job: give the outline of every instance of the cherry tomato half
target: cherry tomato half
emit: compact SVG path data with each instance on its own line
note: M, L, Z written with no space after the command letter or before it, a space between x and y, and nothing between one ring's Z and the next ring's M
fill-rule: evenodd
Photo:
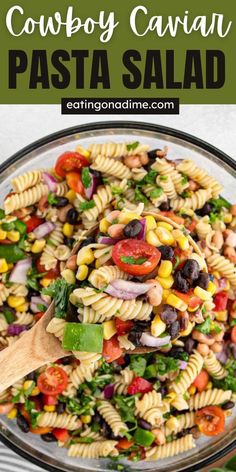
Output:
M71 189L75 192L80 194L83 195L84 195L84 187L79 173L80 172L72 171L66 174L66 180L69 187Z
M103 343L103 356L108 363L110 363L119 358L120 358L123 352L119 345L118 339L117 338L115 334L113 337L108 340L104 340Z
M197 388L199 392L202 392L204 390L205 390L209 380L209 376L207 372L208 371L202 370L197 376L194 381L192 385L196 387Z
M36 228L43 223L43 219L38 217L35 215L33 215L26 221L25 222L27 230L27 233L29 233L33 231Z
M161 257L160 251L155 247L143 241L134 239L126 239L116 243L113 248L112 253L112 257L116 265L123 271L129 274L134 275L145 275L151 273L156 267Z
M63 428L54 428L52 431L52 433L58 441L60 441L64 443L70 438L69 434L67 429Z
M209 406L201 409L196 412L195 417L195 421L199 428L202 433L207 436L214 436L219 434L224 431L225 421L225 416L224 412L220 407L216 406Z
M187 294L183 294L183 293L176 290L174 290L174 294L180 298L187 304L189 308L193 309L202 304L202 300L193 293L193 290L190 290Z
M136 377L128 387L127 391L129 395L133 395L139 393L143 393L141 394L147 393L153 390L153 388L152 383L141 377Z
M120 318L115 318L115 324L117 335L120 336L124 335L129 332L132 328L134 324L133 322L128 320L129 321L125 321L118 319Z
M55 169L57 175L61 177L65 177L67 173L74 170L78 170L84 167L89 166L89 163L87 159L83 156L76 152L72 152L68 151L59 156L56 162Z
M68 377L66 373L61 367L57 366L51 366L53 367L48 367L44 372L40 374L37 381L37 385L40 391L45 394L48 395L56 395L62 392L67 387L68 381Z
M213 301L215 305L214 309L212 310L217 311L223 311L226 309L228 300L228 294L226 291L222 291L218 293L214 296L214 297Z

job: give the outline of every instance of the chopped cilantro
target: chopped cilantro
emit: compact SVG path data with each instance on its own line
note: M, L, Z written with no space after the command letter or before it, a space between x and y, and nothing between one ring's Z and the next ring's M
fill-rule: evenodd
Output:
M5 211L4 210L0 208L0 219L6 218L5 217Z
M168 175L160 175L160 181L167 181L168 179Z
M157 188L152 190L150 193L150 198L157 198L161 196L163 192L163 189L161 187L157 187Z
M212 321L210 317L211 316L208 316L203 323L197 325L194 329L204 334L210 334Z
M142 377L145 371L147 363L146 359L142 356L138 355L132 355L131 357L130 366L131 370L135 372L136 375Z
M56 198L55 194L54 194L50 192L49 191L48 198L48 203L52 205L56 205L58 203L58 199Z
M230 209L231 207L231 203L230 203L225 199L222 197L220 197L216 199L210 199L209 202L214 208L215 213L216 212L220 212L222 209L223 208Z
M128 422L134 424L134 428L133 429L137 427L137 421L135 417L135 401L136 395L128 396L130 397L125 397L121 395L115 395L117 396L113 397L117 407L118 407L121 417L124 422Z
M126 145L127 150L129 151L134 150L138 147L139 143L138 141L131 143Z
M55 317L60 318L66 318L67 311L69 302L69 297L74 288L74 285L69 284L63 279L58 279L49 286L49 287L42 289L42 293L50 296L54 299L55 305Z
M143 204L147 204L148 201L144 194L142 193L138 187L139 186L136 186L135 191L135 201L145 203Z
M132 256L121 256L121 258L120 258L122 262L129 264L136 265L140 265L147 261L147 258L143 257L138 258L136 259Z
M151 169L143 178L141 181L139 181L137 185L139 186L143 186L149 184L154 184L156 183L157 171L156 171L153 169Z
M187 175L186 175L182 173L181 185L182 184L183 185L187 183L188 183L188 179Z
M37 309L41 312L45 312L47 308L47 306L43 304L37 304Z
M115 186L111 185L111 188L110 186L113 195L116 196L114 195L118 195L122 194L124 190L122 188Z
M90 187L92 182L92 178L90 174L89 167L83 167L82 170L81 175L81 179L83 184L86 189Z
M182 198L186 198L190 197L191 194L189 193L191 192L185 191L183 192L182 192L181 196Z
M95 203L94 200L90 200L90 201L81 202L79 205L79 209L82 211L85 211L95 207Z
M167 357L163 355L159 354L158 353L155 357L155 361L145 369L144 377L148 379L151 378L155 377L158 375L164 375L172 371L178 371L179 366L178 359L169 356Z

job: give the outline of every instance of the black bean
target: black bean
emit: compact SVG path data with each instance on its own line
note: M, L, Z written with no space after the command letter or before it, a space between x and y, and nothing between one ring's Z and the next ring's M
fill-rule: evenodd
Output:
M170 203L168 199L167 202L165 202L161 203L160 207L158 208L162 211L169 211L170 209Z
M131 221L124 227L123 232L124 236L127 238L135 238L139 235L143 228L142 225L139 220L135 219Z
M211 211L212 213L213 207L210 203L206 202L202 208L196 212L197 214L201 216L205 216L210 214Z
M86 240L82 241L80 245L80 250L83 246L84 247L94 242L94 238L91 236L92 237L87 237Z
M210 278L209 280L209 276L208 274L204 272L200 272L199 275L198 279L196 280L195 285L196 285L206 290L208 286L209 282Z
M89 171L89 173L93 174L93 176L97 178L101 178L101 173L98 171L90 168Z
M228 401L226 402L222 405L221 406L223 410L226 410L234 408L235 404L233 401Z
M195 340L191 339L193 338L188 338L185 342L185 351L189 354L191 354L193 350L194 349L196 344Z
M28 296L29 298L37 296L36 297L40 296L39 295L39 291L33 290L29 288L29 292ZM9 309L8 306L7 309ZM14 315L14 312L13 313Z
M74 208L70 208L72 209L69 209L66 215L66 220L69 224L74 225L77 223L78 217L78 213L76 209Z
M184 266L181 271L184 278L190 279L192 281L197 280L199 276L200 268L198 262L192 259L188 259L190 260L187 260Z
M53 205L57 207L55 208L61 208L67 205L68 203L69 205L69 200L65 197L56 197L57 203Z
M99 425L102 421L102 418L100 414L99 414L97 411L93 417L93 423L98 423Z
M173 346L171 350L169 351L168 355L171 357L173 357L178 359L180 355L184 352L184 349L181 347L177 346Z
M190 288L190 284L189 283L183 276L181 271L180 270L176 272L175 271L174 278L174 284L176 289L183 293L187 293L188 292Z
M73 239L75 238L72 238L64 236L64 244L70 248L72 248L75 240Z
M155 154L159 151L161 151L161 149L157 148L152 150L151 149L148 153L148 157L151 159L155 159L154 160L157 158L157 154Z
M146 421L143 419L139 419L138 422L138 426L144 429L149 431L149 430L153 429L152 428L151 424Z
M120 374L120 373L123 368L123 366L117 364L115 365L114 366L114 371L116 374Z
M17 418L17 424L19 428L20 428L22 432L27 433L28 433L30 428L28 423L24 417L23 415L19 415Z
M142 332L131 331L128 336L129 341L130 341L136 345L136 346L140 346L142 345L140 341L141 335L142 337Z
M134 327L133 325L132 331L142 332L148 329L150 324L150 322L148 321L137 321L136 323L135 321Z
M71 356L67 356L63 358L62 358L60 362L64 365L66 365L70 364L71 360Z
M110 427L105 421L106 420L103 420L101 425L101 429L102 435L106 437L107 438L109 438L111 435L112 431Z
M162 396L162 397L166 396L168 391L167 387L161 386L160 391L160 392Z
M61 414L65 412L66 407L66 403L64 402L59 402L56 406L56 412L59 414Z
M170 325L168 330L171 338L172 340L176 338L178 336L180 329L179 321L177 320L175 321Z
M162 310L160 314L160 319L161 317L162 321L168 325L176 321L177 319L177 313L174 307L171 306L167 304L164 304Z
M166 261L170 261L174 256L174 249L172 247L168 246L160 246L158 247L158 251L160 251L161 255L161 259L164 259Z
M28 380L34 380L35 378L35 374L36 373L32 372L28 374L27 377Z
M57 440L55 436L51 433L48 433L41 435L41 439L46 442L56 442Z
M130 363L130 355L129 354L125 354L123 358L125 362L125 366L128 366Z

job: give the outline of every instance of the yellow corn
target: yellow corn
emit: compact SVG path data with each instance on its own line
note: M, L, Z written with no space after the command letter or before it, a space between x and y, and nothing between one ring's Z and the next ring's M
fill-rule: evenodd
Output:
M157 247L161 245L161 243L156 234L153 230L149 230L146 234L146 239L147 243L153 246Z
M115 320L108 320L110 321L105 321L103 324L103 336L105 340L109 340L115 333L116 335L116 329Z
M165 398L166 401L171 403L176 397L176 393L172 391L168 393Z
M84 264L83 264L79 266L77 271L76 278L77 280L82 281L86 279L88 274L88 266Z
M44 277L40 280L40 285L41 285L45 288L46 288L51 284L53 280L48 278L46 276Z
M63 234L67 237L71 237L73 235L74 227L74 226L70 224L67 221L63 226Z
M43 407L46 412L54 412L56 410L56 406L54 405L44 405L44 407Z
M174 294L172 293L168 296L167 300L167 304L168 304L181 311L186 311L188 307L189 306L185 303L178 297Z
M8 231L7 233L7 237L10 241L14 242L18 242L20 239L20 235L19 231L17 231L11 230L13 231Z
M228 318L228 314L227 310L222 310L224 311L213 312L215 313L215 317L217 321L226 322Z
M94 256L92 249L85 246L86 247L81 248L78 253L77 256L77 265L79 266L85 264L91 264L94 260L95 259Z
M198 286L197 285L194 289L194 294L198 297L203 301L205 301L210 300L212 296L211 293L210 293L206 290L205 290Z
M44 239L38 239L40 240L36 240L33 244L31 248L31 252L36 254L42 252L46 244L46 240Z
M231 213L226 213L224 216L224 223L225 223L227 224L232 222L232 219L233 217Z
M209 381L206 386L207 391L209 388L209 390L213 388L213 383L210 381Z
M167 289L171 288L174 282L173 276L171 275L167 276L169 277L163 277L165 278L157 276L156 279L160 284L163 288L163 289Z
M64 269L61 273L62 276L67 283L71 284L75 284L76 280L74 272L70 269Z
M188 305L188 311L190 312L194 312L198 310L199 309L199 305L198 305L194 307L189 307Z
M19 296L10 295L7 299L7 301L8 305L12 308L16 308L26 302L25 297Z
M80 418L83 424L87 424L90 423L92 418L91 419L91 415L82 415Z
M105 219L107 218L104 218L100 220L99 224L99 228L100 232L105 233L106 233L110 225L110 223Z
M172 262L168 260L162 260L158 270L158 276L161 277L166 278L170 276L172 272L173 266Z
M207 291L212 295L214 295L216 291L216 285L211 281L210 280L208 284Z
M17 307L17 312L25 312L27 311L29 307L29 303L26 302L21 305Z
M198 262L200 269L202 270L206 268L206 264L204 258L200 256L196 253L194 251L191 255L190 253L189 259L192 259Z
M9 268L7 263L6 259L0 259L0 273L3 273L7 272Z
M185 250L189 249L189 242L187 237L183 235L179 237L176 240L180 249L184 251Z
M192 387L191 385L188 389L188 392L190 395L194 395L195 394L197 389L196 388L193 384Z
M118 219L119 219L119 223L126 224L127 224L134 219L138 219L139 220L141 219L140 215L134 212L122 211L121 212Z
M38 387L36 386L35 386L31 393L31 396L36 396L40 394L40 391Z
M79 144L76 148L76 152L82 155L87 158L91 157L90 156L90 151L87 150L80 145Z
M221 278L221 276L219 272L218 271L214 271L213 273L212 271L212 276L213 274L214 278L219 279Z
M68 202L73 203L76 197L76 193L72 190L71 189L66 193L65 197L70 201Z
M18 411L17 408L13 407L15 408L11 408L13 409L7 414L7 418L11 420L15 419L17 415Z
M146 223L146 229L147 233L148 231L156 229L157 225L157 224L154 217L150 215L146 216L145 215Z
M157 337L164 332L166 328L166 324L162 321L159 315L160 314L156 314L151 324L151 334L156 337Z
M165 426L171 431L175 431L178 426L179 426L179 422L177 418L173 416L171 417L166 421Z
M166 222L158 222L157 225L157 227L161 227L167 229L168 231L172 231L173 230L173 226L170 224Z
M32 387L33 381L34 380L26 380L23 384L23 389L26 391Z
M192 331L194 327L194 323L189 321L187 328L183 331L181 331L181 337L184 337L189 335Z
M162 296L163 302L166 302L167 299L170 293L171 293L170 290L163 288L163 291ZM162 280L166 280L168 279L164 279Z
M100 260L98 258L95 262L95 267L97 270L100 266L101 268L101 264L102 265Z
M230 283L228 279L226 282L226 284L224 290L227 291L230 289Z
M157 236L161 242L162 244L167 245L172 245L175 241L173 236L170 231L163 227L157 227L155 231L155 232Z
M0 230L0 240L3 240L7 238L7 232L1 229Z

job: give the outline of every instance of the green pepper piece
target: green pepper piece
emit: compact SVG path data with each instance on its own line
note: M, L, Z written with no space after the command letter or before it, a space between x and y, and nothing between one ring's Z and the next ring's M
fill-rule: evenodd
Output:
M4 210L0 208L0 220L4 218L5 218L5 211Z
M14 263L27 257L25 255L24 253L17 245L13 244L8 244L10 245L4 244L0 244L0 258L7 259L5 260L9 263Z
M26 224L22 221L18 219L15 222L14 220L15 229L21 233L19 234L25 234L27 229L27 228Z
M157 372L156 365L152 364L153 365L149 365L145 370L144 376L146 379L155 378L157 374Z
M102 353L103 347L103 326L95 324L84 324L68 322L65 326L63 340L62 344L64 349L67 350L80 351L89 352Z
M8 222L10 223L5 222L3 223L2 224L2 230L7 231L11 231L15 229L15 225L14 223L16 222Z
M13 314L10 310L6 308L6 309L3 310L3 314L6 320L9 324L13 323L15 320L15 318Z
M155 435L152 433L148 431L138 427L134 435L135 442L139 445L141 446L148 447L153 443L155 439Z

